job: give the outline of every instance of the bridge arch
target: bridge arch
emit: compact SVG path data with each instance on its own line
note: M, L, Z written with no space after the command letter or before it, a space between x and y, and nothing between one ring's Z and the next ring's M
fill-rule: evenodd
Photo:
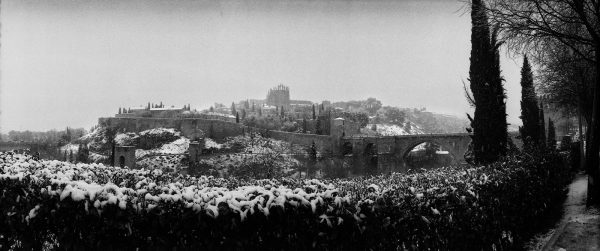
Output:
M376 172L378 168L378 154L379 156L378 147L376 143L377 142L367 142L362 153L367 173L369 173Z
M354 150L353 144L350 142L344 142L342 146L342 156L350 155L353 154Z
M432 153L437 156L437 150L446 151L451 158L450 163L451 165L460 164L461 156L456 155L460 154L452 150L456 148L455 143L451 142L446 142L438 140L430 139L424 139L420 140L412 141L400 150L400 157L404 163L408 166L410 165L410 160L409 156L416 147L423 144L427 144L427 143L431 144L436 148L436 152Z
M363 151L363 155L377 155L378 153L378 151L376 143L372 142L370 142L366 144Z
M466 133L457 133L455 134L428 134L370 137L372 136L360 136L342 137L339 145L340 153L346 154L352 152L356 160L364 163L368 163L372 156L376 156L379 162L379 167L382 170L397 171L403 171L407 170L406 156L417 146L427 142L439 146L443 151L447 151L449 156L445 165L464 164L465 162L464 155L468 148L468 146L471 141L470 135Z

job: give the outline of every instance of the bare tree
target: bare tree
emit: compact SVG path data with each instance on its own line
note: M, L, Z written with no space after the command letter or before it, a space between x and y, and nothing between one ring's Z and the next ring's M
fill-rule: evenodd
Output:
M578 57L592 64L595 76L600 76L600 4L598 0L489 0L488 12L493 23L500 26L502 38L506 43L511 51L519 53L525 51L535 56L539 62L544 62L552 53L558 43ZM589 175L588 190L588 203L600 203L600 174L598 153L600 149L600 78L596 77L592 84L593 94L588 142L589 146L585 163Z

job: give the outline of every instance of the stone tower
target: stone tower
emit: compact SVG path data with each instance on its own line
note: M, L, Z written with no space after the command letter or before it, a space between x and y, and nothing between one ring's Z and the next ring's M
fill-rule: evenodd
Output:
M202 149L204 148L204 139L200 139L200 141L194 141L189 143L189 147L188 152L189 150L189 157L190 163L194 163L198 161L198 158L201 153L202 153Z
M332 148L334 153L339 153L341 150L341 140L345 135L344 131L344 127L345 119L341 118L338 118L330 120L330 135L332 144Z
M135 147L133 146L116 146L115 148L114 161L115 166L126 167L132 169L136 168Z

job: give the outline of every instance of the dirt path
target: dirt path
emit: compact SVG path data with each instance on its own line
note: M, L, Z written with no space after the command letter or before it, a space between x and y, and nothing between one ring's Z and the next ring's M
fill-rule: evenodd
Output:
M558 226L544 246L542 250L546 251L567 250L565 251L578 250L600 250L600 212L595 208L586 208L587 184L587 175L582 174L578 174L573 182L569 187L569 192L564 203L564 211L563 216Z

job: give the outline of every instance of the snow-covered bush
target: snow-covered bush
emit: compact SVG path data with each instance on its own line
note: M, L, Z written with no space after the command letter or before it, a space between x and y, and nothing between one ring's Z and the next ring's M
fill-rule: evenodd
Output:
M137 149L135 154L136 156L136 165L140 168L151 169L159 169L170 172L175 172L188 167L188 162L183 160L187 158L184 154L188 151L190 140L184 137L182 137L171 142L150 150Z
M205 146L204 144L205 149L213 149L217 150L222 148L223 146L223 145L216 142L213 139L209 138L205 138L204 141Z
M517 248L538 225L548 208L561 199L570 176L558 155L542 153L513 158L484 167L470 168L444 168L416 173L384 175L349 179L319 180L302 180L286 178L265 180L239 180L235 178L191 177L154 170L133 170L94 164L74 164L57 161L38 161L27 155L0 153L0 223L0 248L15 246L19 249L39 250L46 241L56 241L61 249L171 249L243 249L400 250L511 250Z
M88 144L88 147L94 152L109 154L111 147L111 137L114 137L115 144L119 146L136 146L139 148L147 150L159 147L178 139L181 137L180 133L174 129L161 128L157 128L143 131L139 133L128 132L124 133L117 133L115 129L111 129L103 127L99 127L80 138L79 141Z
M117 146L132 146L137 145L139 141L139 136L135 133L130 133L120 133L115 136L115 139L114 139Z
M181 137L180 133L174 129L160 128L157 128L148 130L139 133L139 140L137 146L142 149L150 149L162 146L162 145L173 141Z
M229 137L221 148L231 149L231 153L222 154L207 158L199 161L199 171L206 171L217 174L218 173L224 176L229 175L244 178L271 178L282 177L293 171L300 163L293 156L293 149L290 144L282 141L262 137L257 134Z

